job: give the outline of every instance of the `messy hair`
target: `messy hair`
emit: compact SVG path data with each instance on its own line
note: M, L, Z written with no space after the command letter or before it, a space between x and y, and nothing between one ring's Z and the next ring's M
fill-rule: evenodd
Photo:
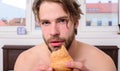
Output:
M68 16L73 23L77 22L81 17L80 15L83 14L80 8L79 9L80 6L77 2L77 0L34 0L34 2L32 8L35 18L35 20L39 22L40 18L39 17L39 8L41 4L45 1L51 2L55 2L61 4L64 10L68 15ZM76 29L75 32L77 31Z

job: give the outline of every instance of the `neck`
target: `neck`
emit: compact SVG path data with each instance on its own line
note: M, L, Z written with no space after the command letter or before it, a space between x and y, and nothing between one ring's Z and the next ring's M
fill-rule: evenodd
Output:
M78 41L77 40L73 40L72 44L71 45L69 50L68 51L71 57L74 59L74 54L76 53L77 49Z

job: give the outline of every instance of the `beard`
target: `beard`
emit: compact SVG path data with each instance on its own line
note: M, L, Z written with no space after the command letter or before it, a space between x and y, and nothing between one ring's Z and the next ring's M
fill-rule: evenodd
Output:
M57 36L59 35L53 36L52 36L48 39L46 39L43 35L43 38L45 42L48 47L48 48L51 52L55 50L56 50L62 46L53 47L49 45L49 42L52 40L57 40L65 42L63 43L65 44L61 44L65 46L68 51L75 37L74 31L70 36L69 35L67 39L66 39L62 37Z

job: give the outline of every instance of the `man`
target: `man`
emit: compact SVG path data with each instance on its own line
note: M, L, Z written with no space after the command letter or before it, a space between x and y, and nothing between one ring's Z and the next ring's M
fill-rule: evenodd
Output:
M71 62L65 63L66 67L71 68L73 68L73 71L116 71L115 65L110 57L98 49L94 47L76 40L75 37L76 33L77 35L77 30L79 22L78 21L80 18L80 14L82 14L78 4L77 4L75 0L35 0L33 4L33 10L35 15L36 21L38 21L41 28L43 34L43 38L45 42L30 49L22 53L18 58L15 65L14 71L53 71L53 70L50 66L50 55L52 51L55 51L60 49L61 45L63 45L67 48L70 55L73 59L75 61Z

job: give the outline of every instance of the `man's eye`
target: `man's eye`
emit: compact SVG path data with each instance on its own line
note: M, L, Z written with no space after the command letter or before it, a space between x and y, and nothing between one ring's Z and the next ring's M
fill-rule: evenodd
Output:
M63 24L67 24L67 19L61 19L57 22Z
M42 25L46 25L50 24L50 22L42 22Z

